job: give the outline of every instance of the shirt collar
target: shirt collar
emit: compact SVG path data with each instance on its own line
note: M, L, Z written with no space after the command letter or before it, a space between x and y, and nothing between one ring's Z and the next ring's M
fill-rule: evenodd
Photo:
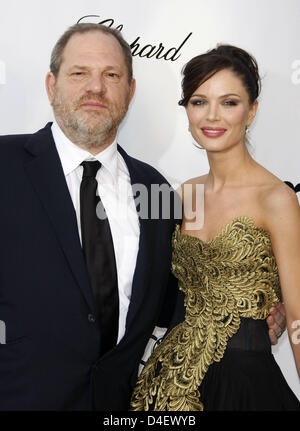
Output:
M60 158L64 174L66 176L76 169L84 160L98 160L102 165L101 169L105 168L110 174L114 182L117 182L118 173L117 148L117 140L115 139L111 145L110 145L104 150L95 155L79 147L67 138L55 120L54 120L51 128L56 147Z

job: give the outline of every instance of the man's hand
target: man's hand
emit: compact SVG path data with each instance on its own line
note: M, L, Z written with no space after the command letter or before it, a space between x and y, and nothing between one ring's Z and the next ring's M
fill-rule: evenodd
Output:
M276 307L271 307L269 311L270 313L267 319L266 318L269 329L269 337L272 345L276 345L278 342L279 337L280 337L285 330L286 329L286 325L285 310L283 303L279 303Z

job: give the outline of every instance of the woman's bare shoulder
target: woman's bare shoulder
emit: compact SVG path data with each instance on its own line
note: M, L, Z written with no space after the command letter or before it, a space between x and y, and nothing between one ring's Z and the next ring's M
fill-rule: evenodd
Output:
M263 192L263 206L266 222L271 232L280 232L279 226L284 222L284 225L288 224L291 226L300 226L300 208L298 199L296 193L287 185L283 182L278 182L271 185Z
M291 210L299 208L299 202L296 194L288 185L281 181L280 181L269 184L263 192L264 198L264 203L268 210L278 211L282 209L286 210L291 209Z
M204 175L192 178L189 179L185 181L182 185L189 184L195 185L196 184L204 184L207 178L208 174L206 174Z
M257 173L256 177L257 181L257 189L259 193L261 205L269 212L270 210L274 211L278 210L283 207L290 206L295 208L299 207L299 203L296 195L294 191L286 184L282 180L262 166L258 165Z
M199 184L200 185L204 184L208 174L206 174L204 175L192 178L189 179L184 182L178 187L177 192L181 194L185 189L186 193L189 189L192 189L193 190L195 186Z

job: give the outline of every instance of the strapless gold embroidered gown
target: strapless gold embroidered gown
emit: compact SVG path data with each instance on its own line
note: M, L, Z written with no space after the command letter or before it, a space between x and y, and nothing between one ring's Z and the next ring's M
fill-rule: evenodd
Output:
M256 226L250 217L236 217L214 238L208 242L180 233L180 226L176 227L173 237L172 271L179 281L179 288L184 294L185 316L176 320L183 320L170 330L151 356L143 370L133 393L131 405L132 410L188 411L207 410L260 410L299 409L299 403L285 381L272 355L266 322L270 307L276 305L281 297L280 286L277 265L272 251L269 233L264 228Z

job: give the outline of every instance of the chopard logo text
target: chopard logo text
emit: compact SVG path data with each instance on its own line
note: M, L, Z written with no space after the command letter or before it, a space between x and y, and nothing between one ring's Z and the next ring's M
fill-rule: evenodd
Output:
M143 44L139 35L132 43L129 43L133 56L137 56L143 58L153 58L158 60L162 59L166 61L176 61L181 56L180 52L191 36L193 32L191 32L175 47L167 48L162 42L154 44ZM115 20L111 18L107 18L102 20L96 23L112 27L120 31L123 29L123 24L116 25ZM80 18L77 23L91 22L91 19L100 18L100 15L87 15Z

